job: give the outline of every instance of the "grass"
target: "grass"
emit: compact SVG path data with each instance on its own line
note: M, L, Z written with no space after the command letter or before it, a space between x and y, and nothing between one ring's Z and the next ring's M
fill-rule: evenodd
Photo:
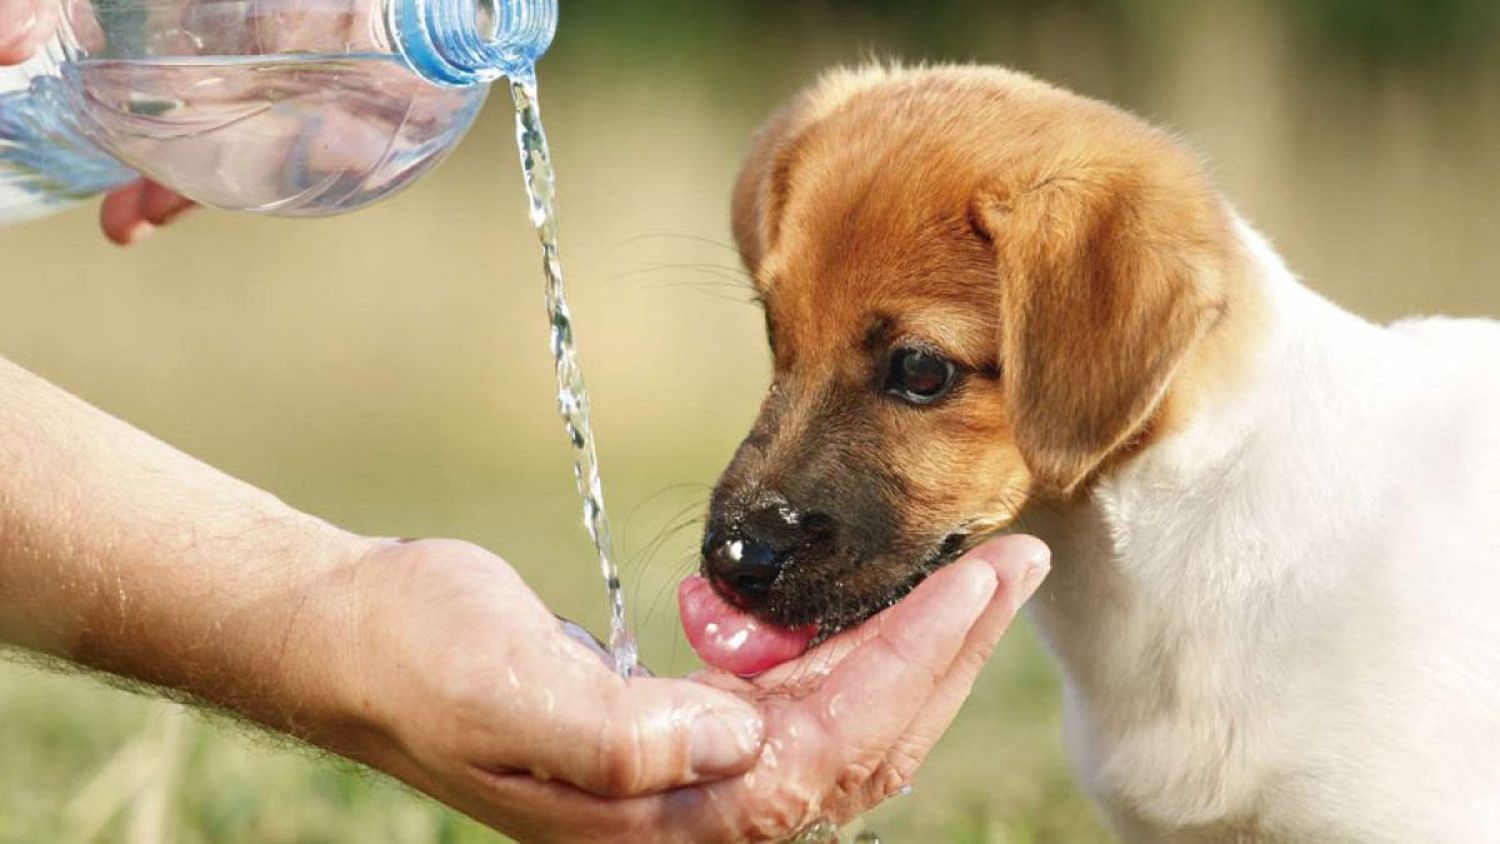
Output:
M1380 319L1415 310L1491 314L1500 304L1493 282L1500 209L1500 92L1491 62L1444 73L1438 86L1313 49L1278 3L1138 4L1130 26L1118 26L1120 2L988 4L962 28L913 26L891 7L837 3L713 6L662 0L685 17L681 28L617 24L611 4L582 2L543 69L543 101L562 183L563 245L583 363L592 386L607 489L627 561L625 573L647 661L661 672L693 667L677 632L669 585L693 562L693 515L752 418L766 379L765 342L727 240L727 199L740 155L756 123L821 67L874 52L1007 62L1170 122L1216 162L1215 177L1318 290ZM103 245L86 210L0 233L5 269L0 352L202 458L335 522L373 534L472 538L508 557L558 612L603 630L604 602L581 527L553 402L534 246L526 225L507 116L492 109L452 160L403 197L345 219L287 222L204 212L126 253ZM1092 842L1104 834L1061 758L1056 677L1028 628L1017 626L908 797L894 800L867 821L889 841ZM174 725L170 705L11 660L0 664L0 842L72 841L97 826L97 840L122 841L151 826L149 790ZM224 719L195 717L182 724L165 825L176 842L479 842L495 836L382 778L264 737Z
M186 721L167 818L174 842L475 842L496 840L493 833L382 777L270 738L222 718L193 715ZM959 842L1103 841L1092 814L1057 763L1053 682L1027 637L1019 636L1002 654L969 705L968 715L943 743L919 779L913 795L895 800L864 822L890 841L930 839ZM90 678L56 675L12 665L0 673L0 748L0 842L127 840L140 788L150 789L158 757L145 757L145 778L114 777L101 788L98 783L136 743L159 753L164 724L173 719L177 706L114 690ZM98 830L98 839L82 837L83 830Z

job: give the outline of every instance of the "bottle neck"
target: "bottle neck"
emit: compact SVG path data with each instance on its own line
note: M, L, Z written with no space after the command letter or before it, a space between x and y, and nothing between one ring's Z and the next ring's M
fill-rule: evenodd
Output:
M393 43L413 71L438 85L459 86L487 83L503 76L518 79L531 78L535 62L551 44L557 21L557 0L386 0L386 23Z

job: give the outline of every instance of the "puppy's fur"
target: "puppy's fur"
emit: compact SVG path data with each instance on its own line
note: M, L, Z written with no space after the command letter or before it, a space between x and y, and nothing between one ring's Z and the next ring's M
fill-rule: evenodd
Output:
M821 515L830 535L791 559L757 612L775 622L843 627L870 615L988 533L1016 522L1054 547L1054 571L1030 610L1064 669L1069 747L1082 777L1125 839L1157 841L1478 841L1500 837L1500 378L1500 330L1493 322L1427 319L1376 327L1302 288L1270 248L1211 187L1198 160L1168 136L1117 110L1006 71L979 68L869 69L835 72L773 119L757 140L733 199L736 240L766 306L776 377L759 419L716 490L710 521L731 521L766 501ZM953 392L927 407L907 404L881 390L893 350L916 346L955 361L961 374Z

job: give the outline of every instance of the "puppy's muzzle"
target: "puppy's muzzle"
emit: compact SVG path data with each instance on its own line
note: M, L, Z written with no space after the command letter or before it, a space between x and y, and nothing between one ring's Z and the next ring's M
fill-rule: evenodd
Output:
M757 508L739 517L725 516L714 518L706 532L702 552L707 576L721 595L741 609L755 611L766 603L776 582L796 560L814 546L832 538L833 519L821 514L804 512L783 504Z

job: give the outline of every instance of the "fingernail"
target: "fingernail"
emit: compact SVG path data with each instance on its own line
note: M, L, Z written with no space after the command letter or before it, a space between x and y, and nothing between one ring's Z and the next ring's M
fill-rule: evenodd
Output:
M1024 603L1033 596L1050 572L1050 549L1038 541L1027 560L1027 567L1019 583L1020 603Z
M140 241L148 237L156 232L157 227L146 221L140 221L133 225L126 233L123 243L126 245L131 245Z
M741 712L710 711L697 716L692 725L691 740L691 766L698 775L714 776L736 773L746 768L759 748L762 740L763 725L759 717Z
M1002 581L1013 586L1017 605L1023 603L1033 595L1050 571L1051 552L1047 546L1036 538L1024 535L1011 535L982 544L971 553L991 564Z

